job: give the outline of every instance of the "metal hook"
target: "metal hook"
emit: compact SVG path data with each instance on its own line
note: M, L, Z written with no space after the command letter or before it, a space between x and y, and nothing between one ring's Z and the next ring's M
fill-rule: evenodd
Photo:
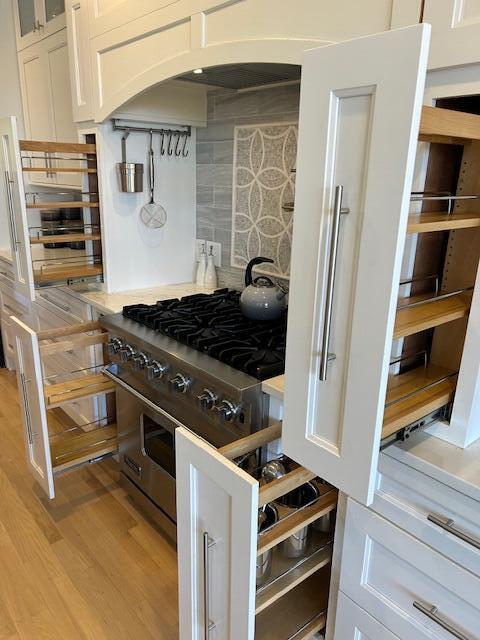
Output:
M171 149L172 137L172 131L169 131L168 136L168 145L167 152L169 156L173 155L173 150Z
M165 155L164 140L165 135L164 131L161 131L161 137L160 152L162 156Z
M180 139L181 135L180 133L176 133L175 135L176 139L175 148L175 156L178 157L181 155L181 151L179 148Z
M189 152L189 151L186 147L188 138L188 134L186 131L184 134L184 140L182 149L181 154L183 157L187 157Z

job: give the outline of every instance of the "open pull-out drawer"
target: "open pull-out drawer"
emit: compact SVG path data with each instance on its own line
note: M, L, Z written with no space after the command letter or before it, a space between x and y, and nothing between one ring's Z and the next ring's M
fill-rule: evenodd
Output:
M334 513L337 503L337 491L310 472L283 457L271 460L265 446L281 437L281 425L277 424L219 449L215 448L185 428L176 429L177 503L180 612L180 640L198 640L208 636L217 640L259 640L306 639L325 627L334 532ZM286 474L267 483L265 465L270 474L285 470Z
M58 380L46 385L42 361L43 357L106 342L108 334L102 332L99 323L91 322L38 332L34 331L15 317L10 318L17 360L17 377L22 409L28 463L35 478L50 498L55 497L54 480L55 475L84 463L93 461L117 451L118 446L116 424L111 416L106 415L93 422L78 424L68 416L62 407L75 400L106 394L114 391L114 384L101 374L98 367L58 374Z

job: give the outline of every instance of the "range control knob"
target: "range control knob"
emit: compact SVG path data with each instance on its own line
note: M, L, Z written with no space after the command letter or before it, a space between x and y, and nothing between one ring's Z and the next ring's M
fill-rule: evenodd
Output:
M120 349L122 345L122 341L119 338L113 337L111 338L110 338L107 344L107 351L108 355L112 356L116 354Z
M152 359L148 364L146 368L146 375L147 379L151 381L160 378L164 375L167 370L167 366L163 365L156 361Z
M133 356L135 352L134 348L131 345L125 344L119 351L121 361L125 363L129 361Z
M217 397L209 388L204 388L202 393L196 397L200 405L203 410L212 410L215 406L215 402Z
M174 377L169 380L169 382L174 390L180 393L185 393L190 383L190 380L182 374L178 373Z
M238 412L239 408L231 402L227 400L222 400L220 404L218 405L217 409L220 419L224 422L232 422Z
M148 357L142 352L137 352L134 356L132 360L133 362L133 367L135 371L140 371L144 369L147 365L148 361Z

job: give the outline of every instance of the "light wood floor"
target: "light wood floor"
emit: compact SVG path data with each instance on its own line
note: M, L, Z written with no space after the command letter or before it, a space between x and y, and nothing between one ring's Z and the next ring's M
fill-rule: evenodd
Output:
M175 549L134 508L116 481L117 475L114 461L107 461L82 468L60 477L56 483L57 497L52 501L47 500L33 481L26 467L15 375L0 369L0 640L178 640L177 582Z

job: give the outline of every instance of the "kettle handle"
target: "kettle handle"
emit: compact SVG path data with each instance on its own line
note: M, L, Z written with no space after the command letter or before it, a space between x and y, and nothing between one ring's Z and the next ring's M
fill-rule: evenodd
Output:
M252 273L253 267L259 264L264 263L274 263L274 260L264 257L256 257L251 259L246 268L245 277L245 286L249 286L253 283L252 277Z

